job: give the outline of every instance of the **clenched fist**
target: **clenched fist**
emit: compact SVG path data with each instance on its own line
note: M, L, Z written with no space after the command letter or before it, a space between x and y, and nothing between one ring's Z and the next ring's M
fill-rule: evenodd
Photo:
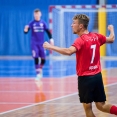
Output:
M108 25L108 30L113 30L113 25Z
M51 49L52 45L47 42L44 42L43 47L46 49Z

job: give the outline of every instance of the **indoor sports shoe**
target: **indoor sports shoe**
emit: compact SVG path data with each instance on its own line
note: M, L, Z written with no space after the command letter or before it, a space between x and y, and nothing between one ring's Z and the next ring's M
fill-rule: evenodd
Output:
M39 75L38 73L35 79L35 80L39 80L43 77L43 73L41 68Z
M42 72L41 72L38 74L37 75L35 79L35 82L38 88L41 88L43 84L41 80L41 79L43 76Z
M38 75L37 73L36 79L39 80L42 78L42 74L40 72Z

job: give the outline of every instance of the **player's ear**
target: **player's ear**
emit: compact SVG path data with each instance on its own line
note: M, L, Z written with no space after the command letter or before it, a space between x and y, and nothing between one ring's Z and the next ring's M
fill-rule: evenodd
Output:
M41 18L42 14L40 11L40 16Z
M83 28L83 24L80 24L79 27L82 28Z

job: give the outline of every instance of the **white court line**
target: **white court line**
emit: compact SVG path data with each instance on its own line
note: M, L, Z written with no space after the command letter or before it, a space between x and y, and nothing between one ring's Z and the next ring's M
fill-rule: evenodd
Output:
M47 103L47 105L82 105L82 103L65 103L61 102L63 103Z
M41 104L45 104L45 103L53 101L64 98L72 96L77 94L78 96L78 92L64 96L53 99L42 102L34 104L27 106L26 106L19 108L11 110L4 112L0 113L0 115L1 115L15 111L27 108ZM112 83L114 84L110 84L103 86L105 87L109 87L115 85L117 85L117 83Z
M103 86L105 87L109 87L117 84L117 82L115 83L110 84Z
M9 79L11 78L11 80L14 79L18 78L16 79L18 80L35 80L35 77L26 78L20 77L3 77L5 76L1 77L0 76L0 81L1 79L2 78L2 80L6 78ZM55 78L53 79L57 78L55 79L64 78L75 77L73 76L79 77L75 74L72 75L59 77L54 77L55 76L51 77L43 77L43 79L49 78L53 78L51 79ZM48 80L50 81L52 79ZM12 81L15 82L17 81ZM8 80L8 82L9 82L9 81ZM21 82L22 81L20 81L20 82Z
M58 105L81 105L81 103L65 103L61 102L63 103L47 103L49 106L49 104ZM4 103L0 103L1 104L7 104L5 105L10 104L15 104L13 105L17 104L19 105L22 104L20 105L25 104L36 104L34 103L19 103L21 102L18 103L14 102L16 103L12 103L2 102Z
M43 104L48 102L53 101L64 98L78 94L78 92L75 92L77 93L67 95L65 96L60 97L49 100L42 102L34 104L27 106L26 106L19 108L11 110L4 112L0 113L0 115L4 114L15 111L27 108L38 105L39 104Z

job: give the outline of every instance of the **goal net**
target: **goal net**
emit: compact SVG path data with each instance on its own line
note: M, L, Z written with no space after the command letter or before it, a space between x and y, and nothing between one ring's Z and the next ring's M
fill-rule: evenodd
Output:
M95 8L96 9L86 9L66 8L54 8L52 11L52 31L53 37L55 41L55 45L59 46L60 47L67 47L71 46L74 41L78 36L75 34L73 34L71 26L72 22L72 18L77 14L85 14L89 16L90 18L89 27L88 25L88 30L91 32L99 32L99 28L98 27L99 24L98 17L99 19L98 15L99 9ZM115 28L115 36L116 38L117 32L117 25L116 21L117 13L117 9L106 9L106 29L109 24L113 24ZM115 42L112 44L108 44L106 47L106 55L109 56L117 56L117 51L116 53L117 47L117 40L115 39ZM54 56L58 56L61 55L55 52L53 54ZM106 31L106 35L109 35L109 31L107 29ZM104 12L103 10L101 11L100 9L100 12ZM102 25L102 31L103 29L103 23Z

